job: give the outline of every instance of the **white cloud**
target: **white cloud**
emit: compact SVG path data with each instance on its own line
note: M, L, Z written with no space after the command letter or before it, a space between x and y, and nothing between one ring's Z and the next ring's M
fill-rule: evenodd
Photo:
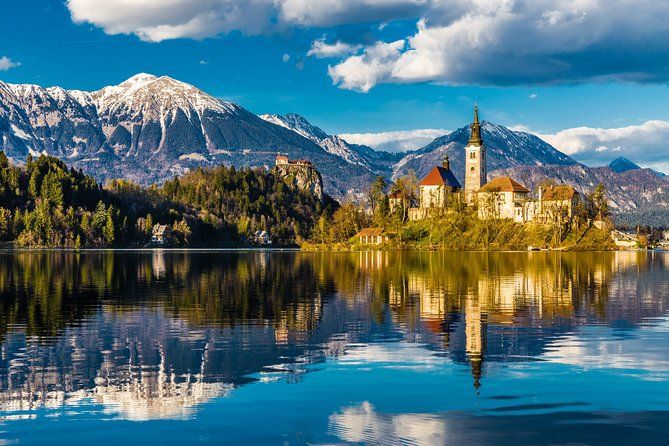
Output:
M13 61L9 58L5 56L1 57L0 58L0 71L6 71L12 68L14 68L19 66L22 65L18 62Z
M352 56L330 70L331 77L342 88L365 92L378 83L436 82L449 84L516 85L611 81L663 82L669 79L669 28L665 26L669 16L669 3L634 0L454 0L449 2L433 1L424 11L414 34L406 38L406 48L392 58L374 56L378 42L360 56ZM360 71L368 74L363 78L359 75ZM386 65L382 71L377 65Z
M340 64L328 68L328 73L333 80L333 82L343 88L368 92L371 88L375 86L379 79L388 77L392 71L394 65L401 56L405 45L404 40L399 40L391 43L379 42L372 46L365 49L363 54L350 57Z
M290 60L290 55L286 53L285 52L282 56L282 60L285 64L286 63Z
M186 38L201 39L236 30L252 36L291 26L312 27L324 27L342 24L389 20L417 16L430 0L217 0L66 0L73 21L77 23L90 23L101 28L108 34L135 34L142 40L156 42L169 39Z
M292 27L325 28L344 24L369 23L371 28L401 20L416 19L416 30L398 41L370 43L362 54L349 55L341 46L338 51L324 47L312 54L317 56L327 49L345 60L327 70L334 82L342 88L366 92L379 83L435 82L456 85L536 85L587 82L666 82L669 78L669 2L636 0L301 0L66 0L72 19L78 23L90 23L110 34L134 34L143 40L156 42L168 39L187 38L201 39L236 30L251 35L280 31Z
M327 43L324 37L313 41L311 47L306 56L314 56L318 58L326 58L341 57L349 55L357 51L361 48L361 45L355 45L346 43L339 40L333 43Z
M531 100L538 98L538 94L534 93L532 93L529 95L529 99L533 99Z
M200 39L235 30L239 30L249 34L260 34L271 27L273 18L276 14L273 0L144 0L139 1L117 0L67 0L67 6L75 23L91 23L103 29L107 34L135 34L142 40L156 42L168 39L185 38Z
M199 64L202 65L208 65L210 62L207 60L202 59L202 60L199 61Z
M414 129L416 130L396 131L373 133L359 133L341 134L339 136L348 142L355 144L366 145L378 150L383 150L391 152L399 152L417 149L423 147L439 137L451 133L447 130L441 129Z
M643 166L654 168L667 172L669 153L669 121L652 120L639 125L635 125L617 128L602 128L580 127L563 130L554 134L548 134L534 133L561 151L584 163L592 165L600 165L605 164L618 157L623 156Z

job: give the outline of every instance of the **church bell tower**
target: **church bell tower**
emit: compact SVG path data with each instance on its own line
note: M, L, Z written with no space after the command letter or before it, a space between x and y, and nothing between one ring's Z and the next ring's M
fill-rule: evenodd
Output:
M474 113L474 121L470 126L471 134L465 150L465 197L468 204L475 200L476 192L487 182L486 159L485 148L481 136L481 127L478 116L478 108L475 104Z

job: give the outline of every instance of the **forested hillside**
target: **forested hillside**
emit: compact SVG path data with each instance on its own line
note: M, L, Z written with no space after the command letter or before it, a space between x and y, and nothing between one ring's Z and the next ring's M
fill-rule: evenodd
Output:
M321 200L306 191L299 190L274 173L261 170L227 168L223 166L210 169L197 169L180 178L168 182L162 187L145 188L127 181L115 180L102 187L91 177L68 167L56 158L47 156L29 157L24 167L12 166L4 153L0 151L0 242L21 247L99 247L144 246L150 241L152 228L157 223L170 225L170 246L191 246L244 243L255 230L268 230L277 243L288 244L309 235L323 208ZM329 197L324 197L325 206L336 206Z

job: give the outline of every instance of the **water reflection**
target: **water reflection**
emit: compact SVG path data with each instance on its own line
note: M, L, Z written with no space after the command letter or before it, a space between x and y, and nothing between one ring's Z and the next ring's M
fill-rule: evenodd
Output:
M428 369L448 361L468 367L472 392L480 392L490 367L497 363L548 361L591 368L612 367L637 371L649 379L666 379L669 354L651 338L636 339L634 329L649 324L657 331L666 331L668 288L667 255L648 253L381 253L315 254L287 253L206 253L157 251L145 253L8 253L0 256L0 411L29 417L36 409L98 404L109 417L137 420L192 417L195 407L216 398L234 395L236 387L277 376L298 383L310 365L330 361L391 364L396 367ZM378 415L370 402L362 402L330 415L330 433L347 442L376 442L388 437L415 444L442 444L448 429L445 419L430 414ZM596 327L614 327L617 336L602 338Z

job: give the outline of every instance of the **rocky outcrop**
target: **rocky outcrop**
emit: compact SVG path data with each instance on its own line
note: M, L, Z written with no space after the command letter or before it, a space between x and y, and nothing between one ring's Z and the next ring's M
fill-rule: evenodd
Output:
M284 180L287 183L294 187L311 193L318 197L322 202L323 198L323 181L321 176L317 169L310 163L297 163L282 164L275 166L274 173Z

